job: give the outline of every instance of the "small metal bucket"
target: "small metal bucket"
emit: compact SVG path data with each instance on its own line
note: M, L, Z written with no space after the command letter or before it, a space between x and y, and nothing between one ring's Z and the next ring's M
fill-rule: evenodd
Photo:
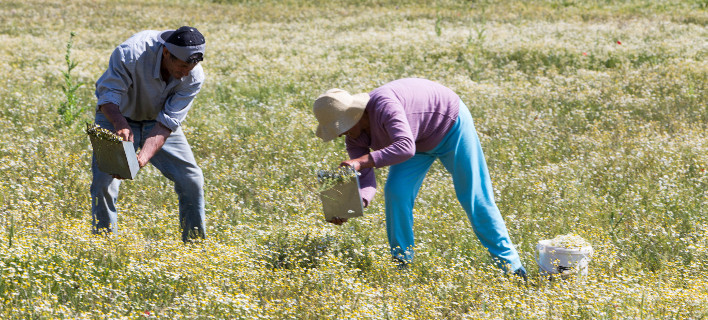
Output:
M358 174L346 179L347 181L339 182L328 188L319 192L323 207L323 212L326 220L330 221L336 218L350 218L363 216L363 205L359 189L360 189ZM318 181L321 183L325 175L334 176L338 175L329 171L320 171L318 174Z
M128 141L114 142L105 140L89 135L99 170L109 174L116 175L124 179L134 179L139 169L136 154L134 148L133 142Z

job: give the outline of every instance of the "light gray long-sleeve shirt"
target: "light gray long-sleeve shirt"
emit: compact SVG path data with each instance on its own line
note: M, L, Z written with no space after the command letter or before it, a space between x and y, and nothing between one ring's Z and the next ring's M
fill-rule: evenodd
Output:
M118 46L111 55L108 68L96 83L97 107L107 103L113 103L119 106L121 114L125 117L136 121L155 120L164 125L172 131L177 130L186 117L194 98L198 93L205 78L201 65L195 66L188 75L180 79L171 78L166 82L162 80L160 72L163 45L159 40L160 31L147 30L137 33Z

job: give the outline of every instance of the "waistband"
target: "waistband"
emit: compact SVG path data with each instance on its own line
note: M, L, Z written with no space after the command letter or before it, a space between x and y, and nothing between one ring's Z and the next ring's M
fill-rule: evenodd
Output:
M128 123L139 124L151 124L156 122L156 120L134 120L130 118L126 117L125 118Z

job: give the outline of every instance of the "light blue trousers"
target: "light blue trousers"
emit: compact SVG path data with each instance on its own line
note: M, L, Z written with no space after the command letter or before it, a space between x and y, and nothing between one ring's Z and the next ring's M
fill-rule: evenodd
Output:
M178 196L180 228L182 232L182 240L186 242L189 238L205 237L204 222L205 218L203 186L204 182L202 171L197 164L183 131L179 128L170 135L161 149L151 158L150 163L156 167L166 177L174 182L174 187ZM118 196L121 180L114 178L98 169L95 157L93 157L92 164L93 177L91 186L93 226L94 232L98 232L102 230L117 231L117 216L116 201ZM154 121L128 121L134 136L134 145L137 153L138 148L143 146L150 132L157 123ZM102 127L113 131L114 127L102 113L98 112L95 118L95 122Z
M384 191L385 195L386 222L388 238L392 254L396 259L406 262L412 261L414 253L413 216L413 208L415 199L425 176L435 159L440 159L443 165L452 176L456 195L467 215L474 231L484 247L486 247L499 267L507 271L514 271L522 267L519 256L511 241L503 219L495 203L491 181L479 139L476 132L471 115L466 105L460 100L459 115L456 122L437 147L427 152L418 152L408 160L390 167Z

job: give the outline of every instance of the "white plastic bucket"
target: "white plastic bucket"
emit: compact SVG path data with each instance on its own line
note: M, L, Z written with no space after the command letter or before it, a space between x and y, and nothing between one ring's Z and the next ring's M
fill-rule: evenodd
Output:
M537 254L536 259L541 273L549 275L559 274L565 276L578 273L582 275L587 275L588 271L588 265L594 252L592 246L586 246L579 248L571 248L556 247L551 245L551 240L540 240L537 245Z

